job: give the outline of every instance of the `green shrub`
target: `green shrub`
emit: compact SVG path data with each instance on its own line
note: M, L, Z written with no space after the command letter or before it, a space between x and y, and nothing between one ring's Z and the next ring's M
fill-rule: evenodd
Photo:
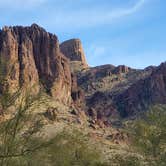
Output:
M132 145L136 150L138 152L145 157L145 158L149 164L150 165L158 165L162 166L166 165L166 117L166 107L164 106L158 105L160 106L155 106L148 111L147 113L134 123L133 128L132 126L132 131L131 135L132 139Z

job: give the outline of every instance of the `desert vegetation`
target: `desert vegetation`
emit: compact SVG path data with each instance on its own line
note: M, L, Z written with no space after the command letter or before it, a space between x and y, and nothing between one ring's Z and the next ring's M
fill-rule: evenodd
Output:
M0 127L0 165L4 166L17 165L23 166L30 165L39 165L43 166L47 165L64 166L68 166L72 165L79 166L108 166L115 165L119 166L138 165L157 166L159 165L164 166L166 162L166 140L165 142L166 132L165 130L166 126L166 107L162 106L156 106L150 109L147 113L143 114L140 118L129 124L131 125L126 127L126 131L129 135L129 146L132 152L132 155L123 156L120 154L116 154L112 157L112 161L103 161L102 158L101 150L91 145L89 141L88 142L88 137L79 131L75 130L68 132L70 131L65 130L59 133L55 137L48 139L42 138L41 130L43 126L42 120L37 116L32 115L28 110L38 98L26 94L20 102L16 107L15 113L9 118L1 122ZM14 98L18 97L18 95L7 97L7 93L2 101L9 101L7 102L3 102L3 106L4 112L13 104Z
M18 165L22 166L31 165L39 165L43 166L48 165L53 166L51 165L59 166L78 165L82 166L86 165L101 165L100 158L100 153L95 147L91 147L86 137L80 132L76 130L69 133L68 131L63 131L57 134L55 137L48 139L43 138L42 133L41 135L41 130L43 126L42 120L37 116L32 115L29 111L29 109L38 98L39 97L33 97L26 94L22 99L19 104L17 103L15 114L10 117L2 122L1 121L0 128L0 165L5 166L9 165L15 166L13 165L19 166ZM6 112L9 107L12 103L14 106L14 100L9 100L12 97L7 97L10 102L6 102L6 105L4 101L3 112ZM15 99L19 96L15 95Z

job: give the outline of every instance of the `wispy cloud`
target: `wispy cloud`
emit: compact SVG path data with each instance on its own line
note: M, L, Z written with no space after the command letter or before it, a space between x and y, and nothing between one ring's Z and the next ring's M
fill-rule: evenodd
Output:
M144 4L147 0L138 0L136 4L135 2L135 5L130 8L124 9L120 9L116 10L111 13L107 14L109 15L109 19L112 18L110 19L118 18L133 14L134 13L138 11Z
M43 20L44 23L48 25L54 26L56 25L63 29L64 27L68 27L69 29L72 25L72 28L79 28L90 27L98 25L109 24L116 20L123 18L123 17L131 15L135 13L140 10L143 5L149 0L139 0L132 6L127 8L105 9L101 9L97 8L97 10L95 7L91 9L86 9L80 10L82 9L76 10L67 10L63 11L59 10L54 13L54 12L50 15L52 15L52 19L49 15L49 21L45 15L45 20Z
M55 27L57 31L58 30L62 30L69 29L83 28L87 28L95 26L109 24L116 20L118 20L124 17L132 14L135 13L140 10L147 0L137 0L135 4L133 6L129 7L119 8L115 7L113 10L112 6L114 6L114 4L112 0L111 0L107 3L110 4L106 7L99 3L97 3L98 5L89 5L88 7L88 1L86 0L86 5L84 4L83 6L83 0L53 0L55 1L49 0L0 0L0 9L4 9L6 11L12 9L16 11L17 15L19 15L19 11L24 12L24 10L38 10L37 6L38 7L41 6L39 13L37 13L39 19L38 20L41 24L42 25L48 27ZM29 19L27 15L26 16L30 21L31 19L30 17ZM76 7L74 1L76 1ZM126 5L128 1L126 1ZM48 9L46 8L49 7ZM33 16L28 16L31 17ZM95 4L95 0L94 3Z

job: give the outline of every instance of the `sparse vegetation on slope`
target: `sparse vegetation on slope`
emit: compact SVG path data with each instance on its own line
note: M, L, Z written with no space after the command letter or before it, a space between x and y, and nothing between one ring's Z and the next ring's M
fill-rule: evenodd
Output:
M165 166L166 164L166 117L166 107L164 106L156 106L152 108L151 108L149 112L145 113L147 114L139 120L134 123L132 135L132 144L135 149L142 155L143 155L147 163L152 166L152 165L156 166L160 165L161 166Z

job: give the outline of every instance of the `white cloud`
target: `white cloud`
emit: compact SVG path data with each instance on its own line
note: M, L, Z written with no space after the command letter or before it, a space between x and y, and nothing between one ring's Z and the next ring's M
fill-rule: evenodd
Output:
M75 9L62 11L60 10L53 12L49 15L49 19L47 18L48 16L45 16L45 20L43 20L44 24L52 26L58 26L58 27L63 29L67 27L69 28L71 27L72 29L77 28L89 27L106 24L110 24L111 23L115 20L123 18L123 17L131 15L135 13L141 9L147 0L138 0L132 7L116 9L112 10L108 9L101 9L97 8L97 10L95 7L91 9L79 9L73 10ZM51 16L52 14L52 18Z

